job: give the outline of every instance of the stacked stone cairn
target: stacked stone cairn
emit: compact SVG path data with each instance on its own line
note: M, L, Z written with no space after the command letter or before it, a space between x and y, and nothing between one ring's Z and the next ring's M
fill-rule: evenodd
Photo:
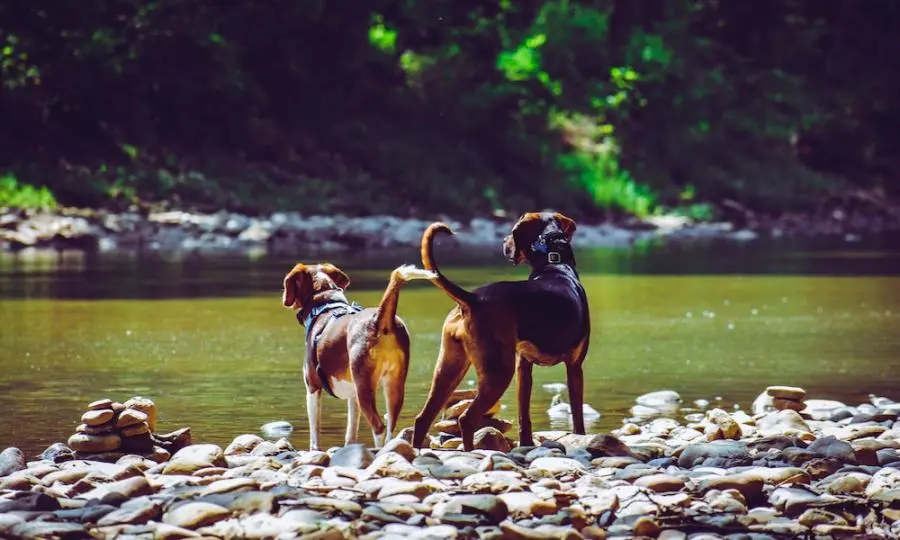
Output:
M110 399L102 399L90 403L81 418L81 423L68 440L68 446L74 453L73 457L80 459L89 459L99 461L114 461L126 454L134 454L143 456L155 461L165 461L170 457L171 453L190 443L190 428L184 428L165 435L155 433L157 420L157 409L154 401L137 395L123 403L115 402Z
M448 399L444 409L442 419L432 427L439 432L437 437L432 437L430 447L437 449L462 449L462 439L458 419L469 407L472 403L476 394L476 389L456 390ZM506 452L516 444L504 435L512 428L512 422L495 416L500 410L500 403L496 402L486 413L477 427L474 439L475 447L484 450L497 450Z

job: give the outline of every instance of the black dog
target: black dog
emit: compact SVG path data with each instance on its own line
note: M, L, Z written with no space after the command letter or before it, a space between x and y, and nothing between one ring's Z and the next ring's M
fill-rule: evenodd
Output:
M432 255L432 240L438 232L453 233L444 223L431 224L423 235L421 250L423 266L437 275L432 281L457 303L444 322L441 347L428 398L415 423L413 442L416 447L421 447L428 429L450 394L460 383L470 364L475 365L478 381L477 394L468 410L458 418L465 449L472 450L474 431L484 414L500 399L510 383L514 372L518 375L519 445L533 445L532 430L529 410L532 385L532 364L550 366L565 362L575 433L585 434L583 414L583 362L589 346L590 320L586 296L575 269L575 257L569 244L577 226L573 220L559 213L524 213L504 241L503 253L514 265L528 260L533 269L527 281L502 282L486 285L469 293L441 274Z

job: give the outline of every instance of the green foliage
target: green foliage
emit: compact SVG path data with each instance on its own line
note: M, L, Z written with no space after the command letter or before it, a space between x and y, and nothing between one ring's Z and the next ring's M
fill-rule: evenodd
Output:
M768 211L808 206L848 184L897 192L900 72L884 69L883 59L900 54L900 39L892 30L900 21L900 6L891 0L872 0L841 5L813 0L773 0L762 6L747 2L596 0L543 0L539 2L378 1L363 8L345 1L269 2L238 0L224 7L211 0L183 2L87 0L74 11L62 0L0 4L0 161L24 180L48 186L63 204L99 204L163 198L183 204L331 210L471 213L555 206L590 212L615 211L643 215L675 207L701 220L725 197Z
M30 209L51 209L56 207L57 203L52 193L45 187L37 187L27 184L20 183L14 175L7 173L0 176L0 207L4 207Z

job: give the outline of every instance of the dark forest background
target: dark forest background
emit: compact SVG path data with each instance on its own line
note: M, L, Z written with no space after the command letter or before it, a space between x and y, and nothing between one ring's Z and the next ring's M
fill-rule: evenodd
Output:
M900 185L900 2L889 0L627 0L566 1L414 0L355 2L343 0L11 0L0 5L0 205L120 207L142 201L164 201L175 207L232 210L470 215L553 206L581 215L646 215L667 210L704 220L735 206L765 212L809 209L840 197L890 198Z

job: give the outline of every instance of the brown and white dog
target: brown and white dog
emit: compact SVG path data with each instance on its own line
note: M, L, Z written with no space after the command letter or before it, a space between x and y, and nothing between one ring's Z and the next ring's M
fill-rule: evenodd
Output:
M311 450L319 450L322 390L348 402L348 417L345 444L356 442L361 409L371 427L376 448L392 436L403 405L405 384L409 362L410 336L404 323L396 314L401 285L413 279L433 279L434 274L410 265L398 267L391 274L389 283L377 308L364 308L349 302L344 293L351 279L333 264L297 264L284 278L283 306L296 310L296 317L306 330L306 354L304 367ZM387 428L376 408L376 389L383 382L387 413Z
M514 265L528 261L533 269L528 280L490 284L469 292L447 279L438 269L432 253L433 238L440 232L453 233L444 223L434 223L427 228L422 237L421 252L423 266L437 275L431 281L457 303L445 319L440 350L429 395L415 422L413 446L421 447L430 426L453 390L458 386L471 364L475 367L477 378L477 393L472 404L458 419L465 449L472 450L474 430L484 413L496 404L510 384L514 373L518 374L519 445L533 445L529 408L532 385L532 364L547 365L565 364L575 433L585 434L583 411L583 362L589 346L590 322L587 299L575 268L575 259L570 242L577 226L573 220L559 213L524 213L504 240L503 253Z

